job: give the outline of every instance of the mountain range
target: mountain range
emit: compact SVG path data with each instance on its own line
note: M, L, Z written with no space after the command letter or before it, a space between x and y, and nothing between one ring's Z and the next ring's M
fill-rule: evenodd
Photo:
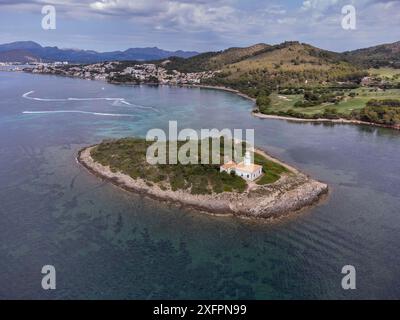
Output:
M144 61L165 59L174 56L184 58L188 58L199 54L198 52L190 51L168 51L160 49L156 47L140 48L130 48L124 51L100 52L90 50L68 49L61 49L57 47L44 47L37 43L32 41L19 41L0 45L0 61L5 62L19 62L23 63L37 61L49 62L60 61L67 61L73 63L93 63L107 61L124 61L131 60Z
M358 68L384 67L384 66L400 68L400 41L395 43L378 45L372 47L339 53L325 50L295 41L285 42L278 45L271 45L262 43L242 48L234 47L222 51L201 53L193 51L166 51L156 47L140 48L131 48L124 51L100 52L90 50L68 49L61 49L57 47L44 47L34 41L22 41L0 45L0 62L26 62L41 61L45 62L66 61L73 63L94 63L108 61L153 61L167 59L171 60L169 67L185 72L225 69L227 72L227 66L246 69L249 64L253 68L265 67L289 71L294 68L299 70L300 66L311 67L316 70L316 65L324 65L344 63Z

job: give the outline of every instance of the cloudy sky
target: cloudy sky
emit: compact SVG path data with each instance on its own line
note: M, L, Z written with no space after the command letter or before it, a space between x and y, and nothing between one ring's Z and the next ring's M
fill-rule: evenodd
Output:
M245 46L261 42L274 44L289 40L297 40L335 51L342 51L400 40L400 0L45 0L0 0L0 43L24 40L32 40L44 45L58 46L62 48L76 48L106 51L125 49L129 47L158 47L170 50L178 49L204 51L223 49L234 46ZM41 23L43 16L41 12L43 5L54 5L57 15L56 30L42 30ZM341 25L343 6L351 4L356 8L357 30L344 30Z

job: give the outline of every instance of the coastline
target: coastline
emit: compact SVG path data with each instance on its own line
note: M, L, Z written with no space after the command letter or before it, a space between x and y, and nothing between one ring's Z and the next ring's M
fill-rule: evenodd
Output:
M146 85L155 86L164 85L172 87L200 88L203 89L218 90L227 92L232 93L245 99L249 100L254 103L253 108L252 115L260 119L284 120L289 122L318 123L347 124L354 125L363 125L375 127L391 129L400 131L400 125L387 125L357 120L351 120L342 118L336 119L321 118L317 119L308 119L266 114L258 113L255 112L256 103L256 99L249 96L243 93L238 90L227 87L207 85L191 84L179 84L173 85L169 84L147 83L143 83L119 82L113 81L109 82L105 80L97 80L100 81L104 81L110 84L119 85L128 85L135 86ZM54 74L40 73L43 74L83 79L79 77L62 75ZM92 81L97 79L87 79ZM22 72L29 72L22 70Z
M264 219L280 218L287 215L315 205L328 193L328 186L324 183L313 180L296 169L270 156L260 149L255 150L293 171L285 175L275 183L263 186L250 187L243 193L226 192L218 194L206 195L194 195L186 191L163 190L156 185L150 185L143 179L134 179L127 175L120 172L112 172L108 166L104 166L94 161L89 152L96 146L90 146L78 151L77 161L92 174L125 190L146 196L156 200L176 204L186 208L215 215L231 215L243 218Z
M197 88L207 89L224 91L228 92L233 93L243 98L247 99L251 101L255 104L256 103L256 99L249 96L237 90L227 87L218 86L204 85L181 85L182 87Z
M351 120L342 118L336 119L328 119L324 118L314 119L305 119L301 118L289 117L274 115L270 115L259 113L253 111L252 114L255 117L262 119L266 119L285 120L291 122L306 122L323 123L344 124L361 125L365 125L384 128L392 129L396 130L400 130L400 126L393 126L380 124L376 123L368 122L357 120Z
M396 130L400 130L400 125L394 126L375 123L357 120L351 120L342 118L336 119L321 118L315 119L309 119L290 117L286 116L272 115L264 114L255 112L254 110L250 113L255 117L262 119L287 120L285 121L308 123L306 122L323 123L343 124L360 125L364 125L376 127L392 129ZM233 93L241 97L249 100L253 102L255 107L256 99L253 98L237 90L226 87L213 86L201 85L187 85L190 87L219 90L228 92Z

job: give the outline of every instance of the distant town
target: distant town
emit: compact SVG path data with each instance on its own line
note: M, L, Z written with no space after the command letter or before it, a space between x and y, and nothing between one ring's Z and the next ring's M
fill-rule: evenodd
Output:
M28 65L21 65L17 63L0 63L0 66L14 66L13 71L22 71L41 74L50 74L74 77L93 80L103 80L115 83L131 83L135 84L146 83L162 84L169 85L200 84L203 80L213 78L220 71L209 71L186 73L175 70L167 70L164 66L170 62L166 60L159 65L148 63L142 63L116 62L105 62L87 65L69 64L68 62L36 63L32 63Z

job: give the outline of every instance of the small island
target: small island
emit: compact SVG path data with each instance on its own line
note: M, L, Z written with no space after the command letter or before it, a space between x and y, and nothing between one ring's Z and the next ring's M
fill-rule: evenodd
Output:
M249 158L248 152L243 151L243 161L239 163L228 161L223 157L224 143L222 138L220 145L221 157L221 165L187 164L161 164L151 165L146 160L146 151L152 143L140 138L126 138L115 140L107 140L97 145L87 147L79 151L77 160L92 173L126 190L141 194L159 200L178 204L184 207L194 209L212 214L231 215L250 218L262 218L267 219L281 217L317 203L323 195L328 192L328 185L312 179L298 170L271 157L261 150L255 148L254 157L254 163L248 164ZM254 176L242 175L250 168Z

